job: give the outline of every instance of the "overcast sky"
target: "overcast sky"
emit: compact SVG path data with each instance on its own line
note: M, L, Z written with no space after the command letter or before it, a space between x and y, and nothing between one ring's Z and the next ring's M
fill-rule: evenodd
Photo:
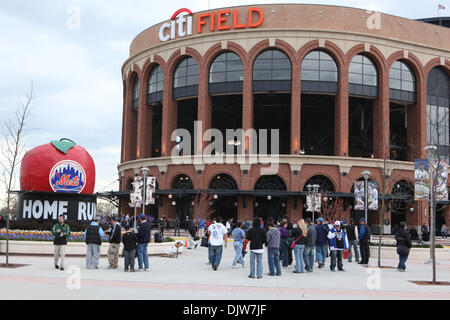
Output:
M120 154L122 115L122 97L121 66L128 57L129 46L134 37L146 28L168 19L178 8L187 7L193 11L208 10L208 0L170 1L138 0L125 1L113 0L1 0L0 5L0 123L11 117L18 104L23 98L29 87L30 79L34 80L35 98L35 111L27 127L37 129L28 135L27 146L31 148L64 137L70 138L88 150L95 160L97 172L96 191L118 190L117 167L120 161ZM450 0L420 0L318 1L210 0L210 8L261 3L306 3L339 5L373 10L412 19L436 16L438 3L444 5L448 9L441 15L450 16ZM80 11L79 29L73 17Z

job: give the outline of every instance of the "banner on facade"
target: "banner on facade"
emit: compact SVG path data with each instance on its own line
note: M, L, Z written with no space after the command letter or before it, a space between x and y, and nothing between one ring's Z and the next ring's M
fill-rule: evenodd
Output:
M321 193L309 193L306 198L307 212L320 212L321 210Z
M447 187L448 173L448 168L446 160L436 160L432 162L433 182L435 186L435 195L436 201L448 201L448 191Z
M367 192L367 209L369 210L378 211L378 184L373 181L368 181ZM355 201L354 210L365 210L365 181L356 181L354 185L354 195Z
M427 159L415 159L415 200L429 200L429 192L430 194L429 185L430 181L429 176L429 165Z
M156 184L156 177L148 177L147 180L146 193L145 204L147 205L151 205L155 204L155 200Z
M142 177L138 176L135 176L134 181L132 184L133 189L130 194L130 207L138 207L142 206L143 200L143 184Z

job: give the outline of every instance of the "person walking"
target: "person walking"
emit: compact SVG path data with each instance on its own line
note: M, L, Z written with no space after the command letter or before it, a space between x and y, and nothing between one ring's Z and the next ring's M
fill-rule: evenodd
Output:
M200 217L198 225L198 236L200 237L204 236L205 224L205 222L202 217Z
M267 245L268 259L269 271L268 276L281 276L280 250L280 231L274 227L273 221L268 224L268 231L266 235L267 239ZM276 274L275 272L276 269Z
M134 270L135 265L136 249L137 241L135 233L131 231L130 226L126 224L125 228L125 232L126 231L122 238L122 240L124 247L123 254L124 252L124 271L126 272L130 271L131 272L135 272L135 268Z
M338 270L344 272L343 263L343 252L348 250L348 240L346 232L341 226L340 221L336 221L331 229L328 234L328 238L330 239L330 253L331 259L330 270L335 273L336 263L337 263Z
M110 245L108 249L108 260L109 264L108 269L117 269L118 267L119 251L121 240L121 226L120 224L115 217L112 217L111 220L112 227L110 231L105 233L109 234L109 239Z
M177 232L179 237L180 235L180 228L181 222L178 216L176 216L174 220L174 237L177 236Z
M318 224L315 226L316 232L316 255L319 269L324 267L327 255L328 249L328 234L329 230L327 225L324 224L324 219L320 217L318 220Z
M405 272L406 268L406 261L407 261L412 243L410 235L408 231L407 230L407 226L405 222L401 222L400 224L400 228L395 235L397 251L397 253L399 256L399 263L396 270L400 272Z
M287 240L290 237L287 228L287 223L286 221L282 221L279 229L280 233L280 245L279 249L282 262L282 266L286 268L289 266L289 254Z
M355 261L359 263L359 257L358 240L357 242L358 236L358 231L357 227L354 223L354 219L351 219L349 224L345 227L347 234L349 244L349 248L350 254L348 258L348 262L352 262L353 255L352 254L352 248L354 249L355 253Z
M151 235L151 226L149 222L147 222L146 215L142 213L139 217L140 223L138 227L137 240L138 244L137 246L139 271L148 271L149 267L149 262L147 248L150 241Z
M244 259L242 253L243 249L243 245L245 238L245 233L242 229L242 222L237 222L236 228L232 231L233 240L234 240L233 244L235 251L235 256L232 263L232 268L234 269L238 268L237 264L238 262L243 266L241 267L245 267L245 264Z
M216 217L216 222L209 227L208 232L210 236L209 241L210 246L209 255L209 262L211 263L213 271L217 271L219 265L222 257L223 249L223 245L225 241L225 249L227 246L227 230L225 226L221 223L222 219L220 217Z
M187 249L196 249L198 245L195 241L195 239L197 232L195 225L193 220L191 219L189 222L188 231L189 241L189 245Z
M247 238L250 243L250 271L249 278L255 278L255 266L256 268L256 275L258 279L262 278L263 266L262 262L264 249L263 250L263 245L267 242L267 238L265 230L261 228L260 221L261 221L258 217L254 217L253 225L247 233Z
M306 221L307 223L307 232L304 255L305 267L305 268L307 272L313 272L314 262L314 252L316 240L317 237L316 230L312 222L311 218L308 217Z
M64 265L65 253L67 245L67 241L70 237L71 232L69 225L65 223L64 219L64 215L60 214L58 218L58 223L54 225L51 232L54 237L54 261L55 269L64 270Z
M296 264L293 273L305 273L305 265L303 257L306 242L307 226L302 218L298 224L299 225L294 225L292 231L292 237L293 239L295 260Z
M85 241L87 245L86 265L87 269L98 269L100 254L100 248L104 234L103 229L99 225L99 219L97 216L86 229L85 232Z
M369 264L370 252L371 229L367 224L366 220L363 217L360 221L361 225L358 237L359 241L361 257L361 262L360 260L359 264L367 265Z
M441 228L441 235L442 239L446 239L447 237L448 229L446 225L447 224L443 224Z

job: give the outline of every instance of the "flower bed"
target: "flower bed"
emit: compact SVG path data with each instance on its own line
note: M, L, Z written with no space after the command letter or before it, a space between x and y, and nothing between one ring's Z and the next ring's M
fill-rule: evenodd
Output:
M9 232L10 240L21 241L53 241L54 237L50 231L26 230L10 230ZM70 242L84 242L85 238L84 237L84 232L71 232L70 238L67 240ZM6 240L7 236L6 230L2 229L0 232L0 240ZM102 241L108 241L108 237L106 234L102 239Z

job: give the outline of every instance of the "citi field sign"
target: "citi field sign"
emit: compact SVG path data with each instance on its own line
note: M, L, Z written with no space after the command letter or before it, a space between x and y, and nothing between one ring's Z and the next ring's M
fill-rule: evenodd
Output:
M164 42L178 38L182 38L193 34L194 26L196 29L198 34L201 34L205 29L209 29L211 32L260 27L264 20L264 14L260 8L252 7L248 9L246 18L239 16L237 9L230 10L230 9L214 11L203 13L199 13L197 16L196 21L193 21L193 15L192 11L186 8L179 9L171 16L170 21L162 24L159 30L159 39Z

